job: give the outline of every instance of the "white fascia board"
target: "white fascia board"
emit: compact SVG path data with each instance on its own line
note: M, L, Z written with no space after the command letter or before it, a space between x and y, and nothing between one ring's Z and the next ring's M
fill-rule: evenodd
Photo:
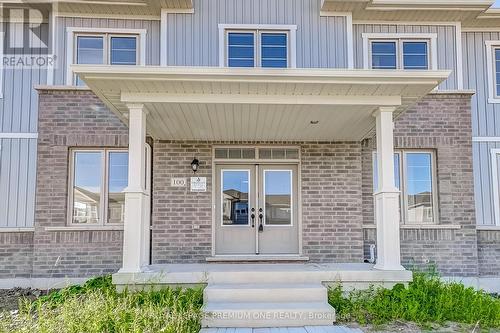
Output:
M348 69L292 68L281 69L241 68L201 67L197 66L187 67L135 66L86 65L74 64L70 66L74 72L89 77L104 77L151 78L168 78L180 80L207 80L237 81L243 80L287 82L292 81L296 82L317 83L333 81L340 82L339 79L346 83L371 83L367 81L382 83L391 83L394 79L407 80L410 84L422 80L429 82L429 80L444 80L451 74L450 70L407 71L399 70L352 70Z
M261 104L284 105L355 105L378 106L398 106L402 104L401 96L360 96L356 95L350 96L337 96L285 95L230 94L207 94L185 93L181 94L159 93L133 93L123 92L121 96L121 101L127 103L139 103L143 102L156 103L188 103L213 104Z

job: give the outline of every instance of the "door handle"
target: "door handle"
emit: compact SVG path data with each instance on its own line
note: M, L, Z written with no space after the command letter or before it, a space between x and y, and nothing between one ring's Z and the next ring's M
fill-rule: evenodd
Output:
M263 212L262 208L259 208L259 225L258 230L259 232L263 232L264 228L263 227Z
M251 225L253 229L255 226L255 208L252 208L251 211L252 212L251 215L252 224Z

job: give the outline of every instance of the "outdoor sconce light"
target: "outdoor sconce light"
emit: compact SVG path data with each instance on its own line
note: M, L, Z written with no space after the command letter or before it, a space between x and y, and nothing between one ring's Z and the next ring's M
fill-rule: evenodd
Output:
M199 167L199 160L195 157L191 163L191 167L194 173L196 173L198 171Z

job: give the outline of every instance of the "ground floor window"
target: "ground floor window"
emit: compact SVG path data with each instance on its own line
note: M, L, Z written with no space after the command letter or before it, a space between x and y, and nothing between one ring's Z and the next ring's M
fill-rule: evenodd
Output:
M402 222L408 224L415 224L438 223L437 207L436 174L436 168L435 155L433 151L413 150L396 150L394 156L394 163L395 185L401 191L400 210ZM377 191L378 187L376 154L374 154L373 177L374 190Z
M109 149L93 149L89 150L71 150L70 173L70 198L69 203L70 225L94 225L117 224L123 223L124 218L125 196L123 192L128 183L128 152L125 150Z

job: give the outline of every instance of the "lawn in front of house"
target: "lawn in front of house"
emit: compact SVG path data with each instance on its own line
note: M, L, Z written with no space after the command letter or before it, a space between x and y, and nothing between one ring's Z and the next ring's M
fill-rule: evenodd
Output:
M329 303L336 309L338 322L354 322L364 325L380 325L397 322L402 323L408 322L415 323L422 327L432 329L430 328L451 323L465 324L473 328L477 333L481 330L500 329L500 298L488 294L483 291L478 291L471 287L466 287L460 283L450 283L444 282L435 274L416 272L413 277L413 281L406 286L399 284L390 289L372 287L367 290L358 290L345 293L340 285L329 289Z
M166 288L159 290L132 292L127 291L118 292L112 283L110 275L89 280L82 286L71 286L40 297L34 301L21 301L18 311L5 311L0 314L0 332L25 333L63 333L140 332L163 333L198 332L200 328L200 311L203 301L202 288L183 289L179 288Z
M82 286L73 286L49 293L34 300L21 301L18 311L0 311L0 332L25 333L74 333L155 332L183 333L198 332L200 328L203 288L178 289L172 288L134 292L126 291L118 293L109 276L93 278ZM341 285L328 290L329 302L337 311L337 319L339 323L351 323L367 332L372 332L374 328L386 326L386 332L391 331L417 332L419 327L423 327L427 331L451 332L460 331L476 332L500 329L500 299L457 283L444 283L437 276L415 272L414 279L408 286L398 285L391 289L375 288L361 291L343 292ZM449 327L442 330L440 324Z

